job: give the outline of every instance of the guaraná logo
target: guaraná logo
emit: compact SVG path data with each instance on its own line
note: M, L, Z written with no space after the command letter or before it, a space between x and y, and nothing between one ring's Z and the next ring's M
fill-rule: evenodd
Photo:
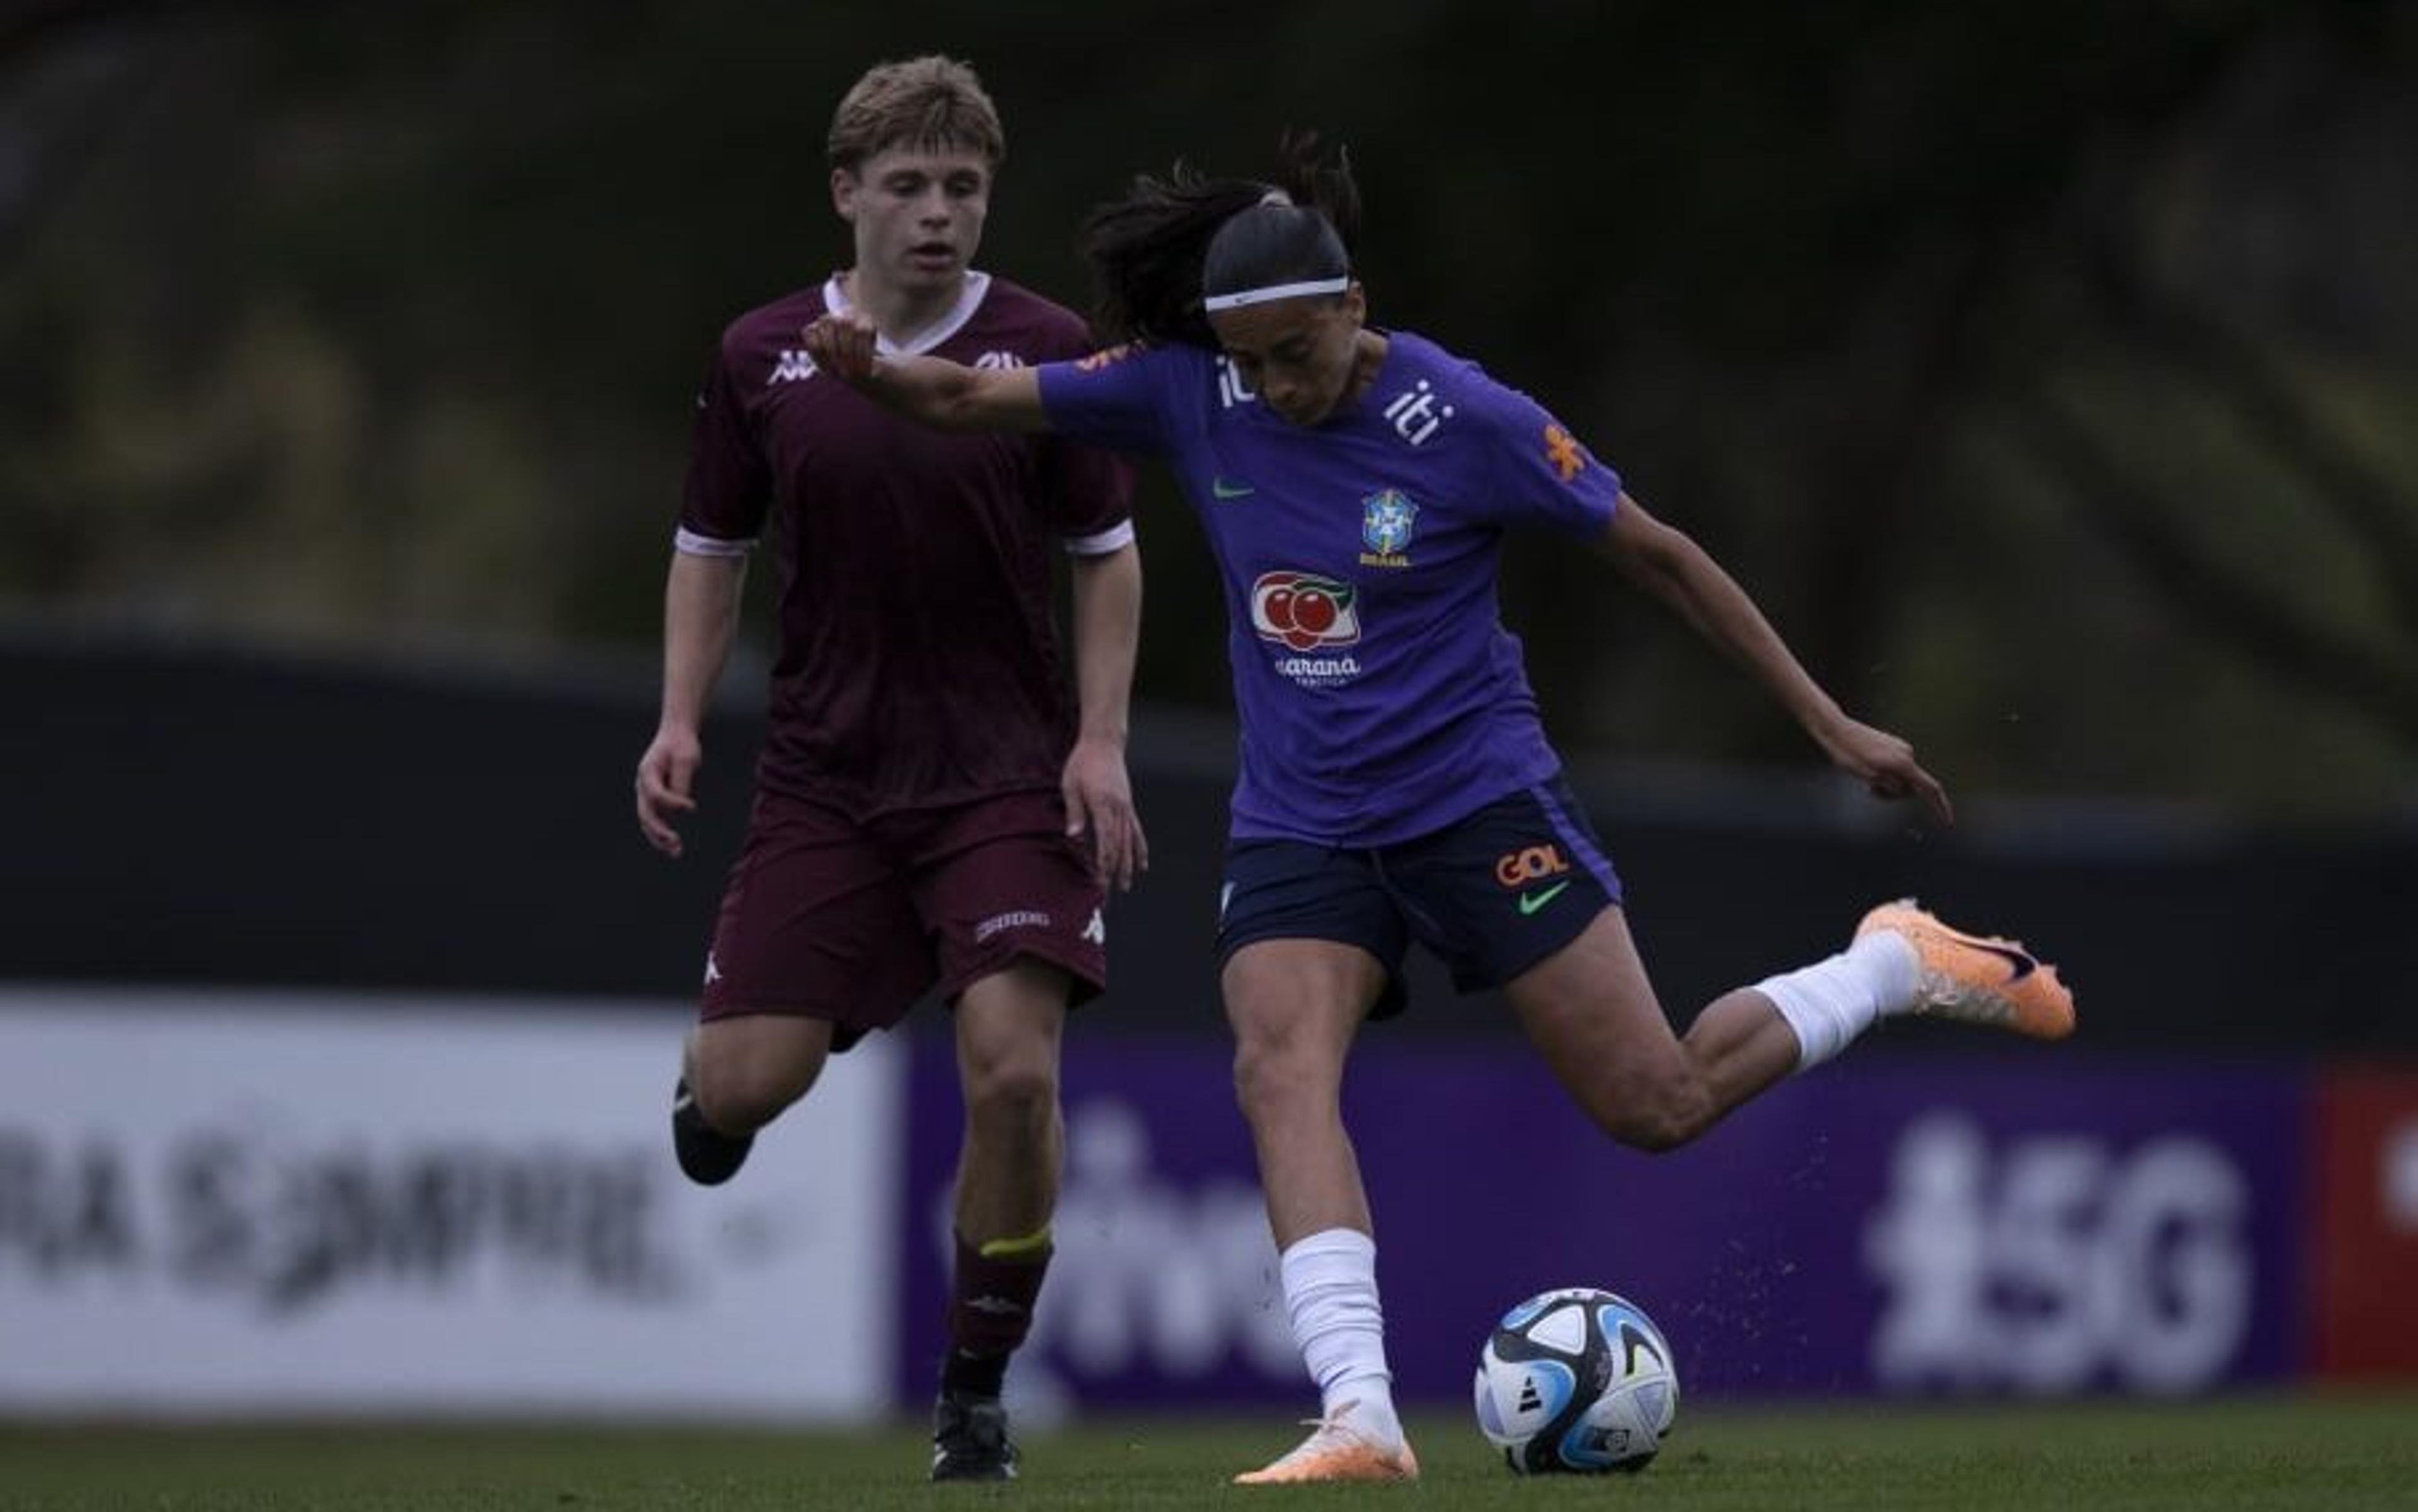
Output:
M1278 571L1261 574L1251 591L1251 613L1254 628L1263 639L1278 642L1295 651L1356 643L1361 634L1356 612L1356 589L1348 582L1296 571Z

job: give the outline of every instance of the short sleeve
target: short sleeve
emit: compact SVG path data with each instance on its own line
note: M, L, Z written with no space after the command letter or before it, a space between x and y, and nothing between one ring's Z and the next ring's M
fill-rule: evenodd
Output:
M1076 360L1048 363L1036 370L1043 408L1050 428L1070 440L1120 451L1160 451L1166 450L1168 431L1160 351L1133 343L1098 351Z
M1085 556L1116 548L1131 539L1130 520L1134 484L1133 467L1113 454L1055 435L1039 437L1052 528L1068 542L1069 549Z
M1622 485L1616 470L1592 454L1569 428L1529 397L1513 389L1497 388L1492 417L1492 444L1507 454L1491 472L1500 484L1495 502L1505 525L1538 526L1578 537L1600 536L1617 510Z
M717 546L742 547L755 542L762 531L772 497L770 471L747 411L728 342L720 346L696 401L689 466L684 484L679 538L681 549L714 554Z

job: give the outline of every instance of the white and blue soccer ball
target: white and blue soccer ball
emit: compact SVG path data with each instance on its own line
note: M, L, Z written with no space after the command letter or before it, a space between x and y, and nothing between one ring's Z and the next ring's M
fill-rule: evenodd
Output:
M1573 1287L1541 1293L1514 1306L1492 1331L1481 1352L1474 1385L1477 1425L1516 1474L1634 1472L1654 1459L1676 1419L1679 1389L1674 1356L1660 1331L1638 1306L1610 1291Z

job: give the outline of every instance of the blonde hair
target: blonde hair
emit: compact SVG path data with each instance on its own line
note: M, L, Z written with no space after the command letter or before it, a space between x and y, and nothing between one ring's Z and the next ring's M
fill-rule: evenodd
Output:
M877 65L862 76L844 97L834 116L826 151L832 166L854 173L872 156L892 148L975 152L994 173L1005 158L1004 135L996 109L971 66L936 54Z

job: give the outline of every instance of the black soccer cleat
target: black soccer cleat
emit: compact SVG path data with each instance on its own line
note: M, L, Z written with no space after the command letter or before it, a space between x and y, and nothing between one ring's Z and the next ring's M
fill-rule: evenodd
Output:
M1018 1450L1007 1434L1006 1412L999 1397L943 1391L935 1407L931 1480L936 1481L1002 1481L1016 1479Z
M742 1167L751 1150L754 1136L731 1137L715 1130L706 1123L683 1077L676 1084L671 1122L675 1155L681 1170L695 1184L711 1186L727 1182Z

